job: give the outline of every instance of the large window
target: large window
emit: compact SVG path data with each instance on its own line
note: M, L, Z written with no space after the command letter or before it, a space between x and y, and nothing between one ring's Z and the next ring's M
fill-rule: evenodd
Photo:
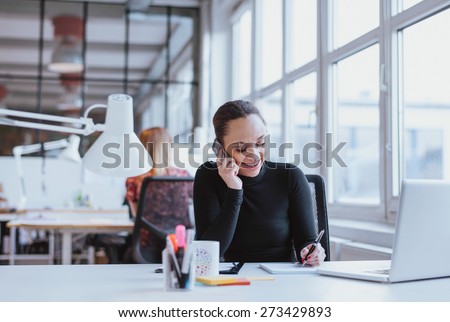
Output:
M392 2L395 4L397 1L398 11L402 11L406 10L422 1L423 0L397 0Z
M320 165L319 154L319 150L314 143L317 142L317 119L316 100L317 74L314 72L295 80L290 86L290 91L292 99L292 112L290 126L293 128L292 133L293 142L292 143L292 153L290 161L298 165L303 169L305 173L318 173Z
M379 14L380 0L367 0L363 1L359 0L332 0L329 5L335 5L332 8L332 14L334 22L332 32L333 41L336 47L339 47L351 41L373 29L379 25Z
M450 45L450 22L450 9L411 26L399 32L399 45L401 54L398 58L401 65L401 90L402 102L399 107L401 111L400 128L403 134L400 148L402 177L416 179L450 179L450 124L447 120L450 120Z
M335 132L337 141L346 143L346 148L342 150L341 158L346 161L346 167L337 164L332 164L338 177L335 188L336 200L343 202L374 203L379 203L380 188L379 125L379 63L379 46L375 45L340 61L336 65L336 81L335 86L337 94L336 109L336 116L337 128Z
M317 57L317 0L290 0L286 5L290 5L289 14L290 27L288 30L288 37L289 41L287 45L289 52L289 70L295 69L313 60Z
M281 90L274 91L275 92L263 97L257 101L257 105L259 106L261 113L267 123L267 127L270 137L268 138L271 144L266 146L270 146L269 155L272 160L276 161L279 157L283 157L283 152L279 149L282 142L282 126L283 122L282 117L282 111Z
M252 54L251 21L251 12L249 9L245 9L242 13L239 14L236 22L233 26L233 75L232 88L233 96L242 97L250 94L251 88L251 69L252 59L251 61Z
M434 0L326 0L322 1L296 0L245 0L245 13L254 23L241 30L244 18L234 22L234 38L244 36L252 38L244 44L233 39L233 52L252 52L250 75L235 68L233 78L253 79L244 86L245 91L233 90L234 98L253 99L268 119L268 127L276 143L289 149L271 157L296 163L307 173L319 173L326 178L331 215L372 220L396 220L390 214L395 213L401 182L405 178L428 179L450 179L450 90L450 1ZM303 150L310 142L314 148Z
M257 69L260 73L257 73L256 84L257 87L264 87L281 78L282 74L283 35L282 30L282 26L283 0L259 0L257 3L257 9L259 13L256 19L256 23L258 35L257 40L257 52L260 52L254 56L259 63Z

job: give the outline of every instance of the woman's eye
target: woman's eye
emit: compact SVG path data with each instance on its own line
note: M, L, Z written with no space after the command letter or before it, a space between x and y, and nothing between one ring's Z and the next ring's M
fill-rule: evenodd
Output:
M261 148L265 147L265 142L261 142L263 143L257 143L256 146L257 148Z

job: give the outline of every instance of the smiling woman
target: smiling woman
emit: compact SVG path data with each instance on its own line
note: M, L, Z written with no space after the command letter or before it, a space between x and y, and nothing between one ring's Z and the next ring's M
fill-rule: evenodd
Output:
M194 203L197 235L197 239L220 241L220 254L226 261L255 262L287 261L302 260L308 252L317 234L315 228L311 193L305 176L299 168L291 164L271 162L265 159L265 147L267 131L264 120L259 111L252 103L245 101L231 101L221 106L215 114L213 120L217 141L222 147L215 150L218 157L217 162L206 162L197 170L194 186ZM326 256L320 244L307 260L308 265L319 265Z

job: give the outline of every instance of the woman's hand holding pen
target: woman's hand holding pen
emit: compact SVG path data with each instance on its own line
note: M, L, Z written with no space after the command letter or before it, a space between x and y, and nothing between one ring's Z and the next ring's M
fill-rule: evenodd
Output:
M322 247L320 243L317 243L313 252L306 258L304 258L308 255L310 248L315 244L311 244L302 249L300 253L301 257L301 263L303 263L306 259L306 264L310 266L319 266L324 260L326 256L324 248Z
M239 171L239 167L236 163L235 159L231 157L223 157L217 159L218 168L219 174L229 188L238 190L242 189L242 181L237 175ZM223 156L223 151L222 154Z

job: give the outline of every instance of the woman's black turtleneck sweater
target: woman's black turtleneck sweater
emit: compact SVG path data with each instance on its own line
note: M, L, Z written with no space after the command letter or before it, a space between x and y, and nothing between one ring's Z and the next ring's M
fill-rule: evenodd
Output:
M196 227L196 238L200 240L216 240L220 242L220 253L226 261L269 262L294 261L293 249L298 259L302 248L313 242L316 235L315 221L313 213L311 192L305 176L299 168L291 164L265 161L259 174L255 177L238 176L243 180L243 189L237 190L228 188L218 173L217 165L213 162L206 162L197 171L194 184L194 203Z

